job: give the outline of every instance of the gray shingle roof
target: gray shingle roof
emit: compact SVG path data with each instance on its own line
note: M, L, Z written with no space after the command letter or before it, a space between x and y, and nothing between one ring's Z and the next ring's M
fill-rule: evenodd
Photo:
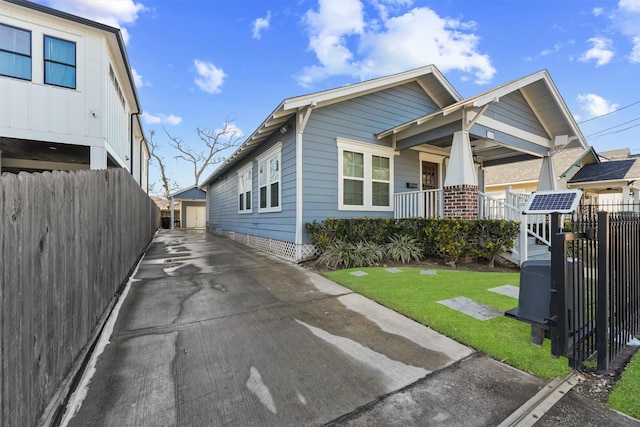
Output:
M633 180L640 179L640 159L626 159L622 160L617 160L585 165L567 182L571 183L590 183L604 181Z

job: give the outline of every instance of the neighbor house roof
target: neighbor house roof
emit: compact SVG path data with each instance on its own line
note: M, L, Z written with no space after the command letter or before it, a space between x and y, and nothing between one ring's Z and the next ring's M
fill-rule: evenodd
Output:
M604 184L609 183L617 183L623 185L629 185L634 181L640 179L640 158L615 160L585 165L567 182L574 187L579 186L576 184L581 184L592 183L590 184L600 183Z
M491 166L484 168L485 174L485 186L522 184L534 182L538 182L543 160L541 157L535 159L514 163ZM586 156L592 153L595 162L598 158L592 148L584 149L581 147L562 149L553 156L556 173L560 176Z
M439 107L444 107L458 101L462 98L441 73L433 64L420 68L323 91L286 99L281 102L278 106L229 158L200 185L204 186L221 175L234 164L239 161L269 137L277 130L286 125L294 118L297 112L308 108L312 109L326 106L411 82L417 82Z

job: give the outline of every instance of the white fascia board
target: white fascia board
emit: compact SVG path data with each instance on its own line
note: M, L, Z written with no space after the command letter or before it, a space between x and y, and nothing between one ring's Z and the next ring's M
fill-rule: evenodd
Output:
M295 110L299 108L315 104L318 105L334 102L337 100L351 97L365 93L396 85L413 80L419 77L433 72L434 67L430 65L424 67L392 75L357 83L325 91L288 99L283 102L283 110Z

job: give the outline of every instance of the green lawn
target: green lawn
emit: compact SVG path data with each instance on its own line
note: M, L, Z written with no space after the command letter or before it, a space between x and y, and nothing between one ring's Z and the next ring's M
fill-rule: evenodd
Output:
M550 354L550 343L548 339L540 349L530 343L530 325L502 316L488 320L481 321L436 302L457 297L465 297L504 311L514 308L518 305L517 299L505 296L489 291L487 289L507 284L519 286L519 273L489 273L449 270L436 270L437 275L422 275L419 268L401 268L402 273L391 274L381 267L373 267L334 271L325 273L328 278L415 320L445 335L508 364L546 380L569 375L568 362L566 358L553 359ZM355 270L366 271L368 275L359 277L349 274Z
M538 348L530 343L530 325L502 316L484 322L438 303L438 301L462 296L505 311L517 306L518 300L492 292L487 289L507 284L519 286L519 273L502 273L447 270L435 270L437 275L423 275L420 268L401 267L402 273L391 273L380 267L332 271L325 273L326 277L350 289L432 328L441 333L501 361L546 380L569 375L568 360L563 357L555 359L550 356L550 340L546 339L542 347ZM630 416L640 419L640 363L640 352L638 352L627 367L622 377L609 397L608 406ZM354 271L366 271L368 275L359 277L349 274Z

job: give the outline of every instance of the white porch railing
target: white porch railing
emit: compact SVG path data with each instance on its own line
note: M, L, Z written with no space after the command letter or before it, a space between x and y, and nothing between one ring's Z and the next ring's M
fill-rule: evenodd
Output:
M550 247L551 235L550 223L546 215L523 215L522 212L530 195L512 193L508 187L506 193L506 199L496 199L479 191L478 208L478 218L510 220L521 222L519 235L514 243L514 255L522 262L528 258L527 247L527 238L530 236ZM409 218L444 218L444 198L442 189L394 193L394 219Z
M433 190L417 191L397 193L394 194L394 219L423 217L424 218L440 218L444 217L443 191L441 189Z
M528 259L528 248L527 239L529 235L549 247L551 246L551 227L547 215L523 215L522 213L530 195L512 193L507 186L505 200L496 199L481 192L479 194L479 217L496 219L513 220L521 222L519 235L514 243L514 250L515 254L521 263Z

